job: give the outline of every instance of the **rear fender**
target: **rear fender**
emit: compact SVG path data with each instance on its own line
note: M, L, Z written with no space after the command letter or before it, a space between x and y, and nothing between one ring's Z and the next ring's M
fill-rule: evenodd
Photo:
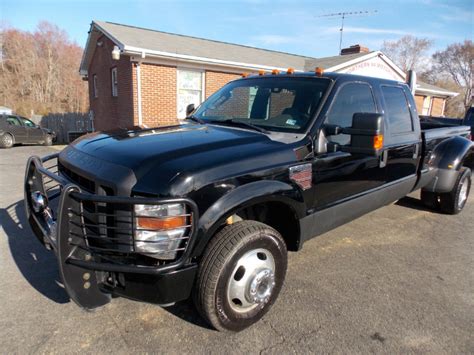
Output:
M474 149L474 142L471 141L463 137L457 136L447 139L436 146L432 153L429 164L431 168L437 169L437 173L433 178L423 189L429 191L441 193L445 193L452 190L458 176L458 173L462 166L472 161Z
M302 196L299 191L289 184L280 181L262 180L244 185L237 188L219 198L199 219L197 241L193 252L193 256L197 256L201 255L212 236L225 221L229 217L239 210L246 207L259 203L266 202L281 202L289 206L295 213L298 218L304 217L305 211L305 204Z

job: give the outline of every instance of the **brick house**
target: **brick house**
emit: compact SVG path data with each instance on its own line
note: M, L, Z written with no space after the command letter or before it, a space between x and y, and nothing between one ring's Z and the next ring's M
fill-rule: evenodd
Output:
M381 77L404 81L405 75L389 58L379 51L368 52L368 49L357 45L344 49L338 57L314 58L174 34L100 21L92 21L79 72L89 84L90 107L94 122L95 129L100 130L138 126L152 126L176 124L185 117L185 108L190 103L198 104L226 83L240 77L243 72L250 73L264 70L269 72L273 69L286 70L290 67L298 71L311 71L318 66L328 71L343 72ZM418 110L421 114L443 115L445 99L457 94L428 84L418 83L416 98Z

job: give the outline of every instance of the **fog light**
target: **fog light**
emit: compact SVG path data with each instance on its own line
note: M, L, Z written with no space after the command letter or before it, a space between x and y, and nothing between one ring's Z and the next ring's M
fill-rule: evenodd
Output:
M155 258L165 260L170 260L175 259L186 236L187 228L190 226L191 216L186 213L186 208L184 204L164 204L162 205L135 205L135 223L136 227L135 236L135 247L137 252L141 252Z
M32 207L35 212L38 213L42 212L46 206L46 200L42 193L39 191L34 191L36 192L32 192L31 195Z

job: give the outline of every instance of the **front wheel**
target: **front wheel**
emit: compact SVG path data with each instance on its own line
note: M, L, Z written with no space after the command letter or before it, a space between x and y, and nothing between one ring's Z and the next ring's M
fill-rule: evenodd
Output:
M452 190L452 191L440 195L440 206L442 211L448 214L458 214L464 207L467 201L469 194L471 186L471 171L468 167L463 167L460 171L457 179Z
M262 223L254 221L242 221L225 227L214 236L205 253L199 270L194 295L194 301L199 312L215 329L223 331L240 331L255 323L266 314L277 298L284 281L287 265L287 251L285 243L280 234L272 228Z

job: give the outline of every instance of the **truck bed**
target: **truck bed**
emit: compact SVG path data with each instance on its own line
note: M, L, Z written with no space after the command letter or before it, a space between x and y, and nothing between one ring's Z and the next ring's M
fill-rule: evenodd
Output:
M440 123L420 122L421 126L422 134L425 141L429 141L439 139L443 139L454 136L462 136L467 137L470 135L471 129L469 126L457 125L452 125Z

